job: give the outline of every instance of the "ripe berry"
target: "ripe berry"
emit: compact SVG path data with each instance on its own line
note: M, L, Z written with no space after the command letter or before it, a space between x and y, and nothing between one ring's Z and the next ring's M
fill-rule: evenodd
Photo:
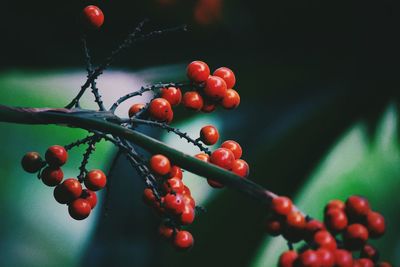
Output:
M182 98L182 94L180 89L175 87L170 87L166 88L162 88L160 91L162 99L163 98L167 100L171 105L171 106L175 106L180 104Z
M164 190L169 193L173 192L182 194L184 190L184 185L181 179L177 178L170 178L164 182Z
M208 154L202 153L198 153L200 154L196 154L195 157L200 160L208 163L210 162L210 156Z
M346 205L345 209L346 213L350 218L354 218L356 219L365 217L370 210L370 207L368 202L365 198L358 196L350 196L346 201Z
M307 240L313 240L314 236L315 233L321 230L326 230L325 225L321 222L317 220L313 219L310 220L306 222L305 231L305 235Z
M190 195L186 194L185 195L184 193L183 198L185 205L189 205L190 206L194 209L196 205L195 206L195 201Z
M183 104L185 107L185 108L196 111L200 111L202 108L204 103L203 98L198 92L194 91L188 91L190 92L186 92L183 97Z
M97 191L105 187L107 181L106 176L101 170L93 170L88 173L87 174L85 178L84 183L86 187L87 188L93 191Z
M235 159L235 157L232 151L228 149L224 148L218 148L211 154L210 158L210 162L222 168L229 170L232 168L233 163Z
M282 234L282 224L280 220L275 216L271 216L273 217L268 218L266 224L266 230L269 235L273 236L277 236L281 234Z
M304 238L304 230L306 223L304 216L299 212L297 211L293 211L286 216L285 226L283 230L283 237L289 241L293 242L294 243L299 241Z
M181 215L180 216L180 223L183 225L189 225L193 223L195 217L195 213L194 208L193 208L189 205L185 205L184 209Z
M101 9L96 6L92 5L85 7L82 14L82 19L83 17L84 22L89 28L96 29L100 28L103 25L104 21L104 15Z
M285 216L292 212L292 201L288 198L283 196L279 196L272 199L272 205L271 207L273 212L278 215L282 215Z
M321 231L316 232L313 239L314 243L316 244L318 248L323 248L334 251L337 247L336 241L335 239L328 231L324 230L319 230Z
M62 172L61 168L54 168L49 166L44 169L41 174L41 179L44 184L52 187L58 185L62 180L64 176L63 171Z
M157 202L157 200L151 188L146 188L143 193L143 200L146 204L150 206L154 206Z
M164 205L166 209L176 215L180 214L184 211L185 205L185 203L181 194L174 194L168 193L164 198Z
M362 258L360 259L359 259L355 261L357 263L355 264L359 264L356 266L363 267L374 267L374 265L373 261L369 260L371 259Z
M225 95L222 100L221 105L226 109L234 109L238 107L240 103L240 96L237 91L236 91L232 89L228 89Z
M223 184L215 180L211 179L210 180L208 177L207 182L211 187L216 188L223 188L224 186Z
M148 110L150 115L154 120L161 121L172 122L173 112L170 104L166 99L162 98L156 98L151 101Z
M130 118L134 116L139 112L145 107L145 105L141 103L136 103L138 104L133 104L130 108L128 112L128 114Z
M288 250L281 254L281 255L278 262L278 266L281 267L293 267L294 265L294 263L298 257L298 255L296 251L292 250Z
M331 232L335 234L340 232L344 230L347 227L348 221L346 214L341 210L336 208L331 208L333 209L330 209L325 213L324 220L326 226Z
M236 79L234 74L232 70L228 68L224 67L221 67L214 71L213 75L222 78L226 83L228 89L229 89L233 88L236 82Z
M339 200L332 200L328 202L328 203L325 207L324 212L326 212L330 209L333 208L337 208L344 211L345 207L345 205L343 201Z
M375 262L379 260L379 252L376 248L369 244L365 244L361 250L360 254L360 258L368 258L374 261Z
M381 213L371 211L367 214L366 221L366 226L368 229L370 236L370 237L375 239L380 237L384 234L386 229L384 217L380 214Z
M86 200L81 198L79 198L75 200L69 205L68 209L70 216L76 220L82 220L88 217L92 209L90 204L89 201Z
M67 178L69 179L64 180L64 182L56 186L54 190L54 196L57 202L61 204L66 204L78 198L79 198L82 193L82 187L78 180L71 178Z
M23 157L21 161L22 168L27 172L30 173L35 173L37 172L43 167L44 163L39 153L35 152L27 152Z
M178 231L176 234L173 242L176 248L182 250L186 250L192 247L194 243L194 241L193 237L190 232L182 230L183 231Z
M181 168L175 165L173 165L170 170L169 175L170 178L177 178L182 179L183 177L183 173Z
M378 267L392 267L392 265L390 263L386 262L380 262L382 263L378 263L377 266Z
M249 166L246 161L245 161L241 159L236 159L233 163L232 168L232 172L233 172L238 175L244 178L248 177L249 173Z
M165 238L166 239L170 239L172 236L174 232L174 229L162 223L163 224L160 224L158 231L160 235L161 236Z
M150 160L150 169L157 175L162 175L160 176L166 175L170 172L171 168L171 165L169 159L163 155L159 154L152 156Z
M335 261L335 259L333 251L323 248L319 248L321 249L316 250L316 252L320 260L321 265L319 266L322 267L334 267Z
M97 204L97 196L95 192L87 189L84 189L80 198L84 199L88 201L91 207L91 209L94 209Z
M340 249L338 249L334 251L335 261L335 267L352 267L353 265L353 258L351 253L346 250Z
M184 186L184 190L182 192L183 195L189 195L190 197L191 193L191 192L189 188L185 185Z
M297 262L299 267L321 267L321 263L318 255L315 251L308 249L299 255Z
M210 74L210 70L207 64L201 61L192 61L187 67L187 77L192 81L197 83L201 83L206 81Z
M213 112L216 108L216 104L215 103L205 99L203 102L203 106L201 110L201 111L205 113L209 113Z
M217 142L219 138L219 134L217 129L213 126L212 125L208 125L203 127L202 127L200 131L200 138L203 143L207 145L213 145Z
M366 227L360 224L350 224L346 229L344 233L344 242L347 249L354 250L358 250L365 244L368 239L369 236L368 231Z
M235 157L235 159L240 159L242 155L242 149L240 145L235 141L231 140L227 140L221 144L221 148L225 148L231 150L233 153Z
M45 155L46 162L50 165L55 167L59 167L65 164L68 158L68 154L64 147L58 145L54 145L50 147L49 147Z
M217 76L209 76L206 82L206 84L204 90L205 95L214 100L219 100L223 99L226 94L227 90L227 87L225 81L221 78Z

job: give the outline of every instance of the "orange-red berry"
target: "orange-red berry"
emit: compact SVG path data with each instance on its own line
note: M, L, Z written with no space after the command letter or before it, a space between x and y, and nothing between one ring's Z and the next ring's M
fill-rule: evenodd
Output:
M182 250L186 250L192 247L194 243L194 241L193 237L190 232L183 230L182 231L178 231L175 236L173 243L177 249Z
M214 71L213 75L222 78L226 83L228 89L229 89L233 88L236 82L236 79L234 74L232 70L228 68L224 67L221 67Z
M208 66L205 62L199 61L192 61L187 67L187 77L192 81L197 83L201 83L206 81L210 74L210 70Z
M232 168L232 172L233 172L238 175L244 178L248 177L249 173L249 166L246 161L245 161L241 159L236 159L233 163Z
M97 197L96 192L86 189L84 189L80 197L80 198L84 199L88 201L91 207L91 209L94 209L97 204Z
M235 159L235 157L232 151L228 149L224 148L218 148L211 154L210 158L210 162L222 168L229 170L233 169L232 168L233 163Z
M204 90L205 95L210 98L214 100L219 100L223 99L226 94L227 90L227 87L225 81L221 78L217 76L209 76L206 82L206 84Z
M151 157L149 162L150 168L156 175L160 175L162 176L166 175L170 172L171 168L171 165L169 159L163 155L159 154L158 154Z
M173 116L173 112L171 106L171 105L166 99L162 98L156 98L151 101L148 110L149 113L151 118L155 120L163 122L163 121L170 122L172 121Z
M380 237L384 234L386 229L384 217L379 213L377 212L369 211L366 217L366 226L369 232L370 236L370 237L375 239Z
M198 92L194 91L189 91L184 94L183 99L182 101L185 108L196 111L200 111L203 108L204 102L203 98Z
M223 107L226 109L233 109L237 108L240 104L240 96L237 91L236 91L233 89L228 89L226 92L226 93L221 102L222 107Z
M58 145L54 145L50 147L47 149L45 156L46 161L50 166L59 167L65 164L68 158L68 154L64 147Z
M292 250L288 250L281 254L280 258L279 256L278 266L281 267L294 267L294 264L298 256L297 252Z
M135 103L137 104L133 104L130 108L128 112L129 117L133 117L134 116L138 113L144 108L145 108L145 104L139 103Z
M163 98L167 100L171 105L172 106L176 106L180 104L182 98L182 94L180 89L175 87L170 87L166 88L162 88L160 91L162 99Z
M85 187L89 189L89 190L96 191L103 189L106 185L107 181L106 176L101 170L96 170L98 169L88 172L84 180Z
M89 5L83 9L82 16L82 18L87 27L91 28L92 29L97 29L101 27L103 25L104 21L104 15L102 11L99 7L93 5Z
M283 196L279 196L272 199L272 205L271 207L273 212L278 215L282 215L285 216L292 212L292 206L293 208L292 201L288 198Z
M240 159L242 155L242 149L238 142L231 140L227 140L221 144L221 148L225 148L231 150L233 153L235 157L235 159Z
M200 138L203 143L207 145L213 145L218 142L219 137L219 133L216 127L215 127L211 125L207 125L207 126L202 127L200 131Z

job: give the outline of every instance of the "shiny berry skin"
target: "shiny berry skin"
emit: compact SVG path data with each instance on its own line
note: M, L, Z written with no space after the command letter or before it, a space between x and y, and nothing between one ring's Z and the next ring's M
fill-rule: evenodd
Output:
M96 6L92 5L85 7L82 13L82 17L84 22L89 28L94 29L98 29L103 25L104 21L104 15L101 9Z
M161 224L159 227L158 231L160 236L161 236L166 239L170 239L173 235L174 231L174 229L164 224Z
M195 201L190 195L186 194L185 195L184 193L183 198L185 205L188 205L191 206L194 210L195 206Z
M345 205L343 201L339 200L333 200L329 201L327 205L325 207L324 212L326 212L330 209L332 208L336 208L344 211L345 207Z
M353 258L351 253L346 250L340 249L338 249L334 251L335 261L335 267L352 267L353 265Z
M225 148L231 150L233 153L235 157L235 159L240 159L242 155L242 149L240 145L235 141L231 140L227 140L221 144L221 148Z
M222 168L229 170L231 170L233 163L235 159L233 152L231 150L224 148L219 148L212 152L212 153L210 157L210 162Z
M320 267L321 263L318 254L314 251L309 249L300 254L296 262L299 264L295 266L302 267Z
M178 249L181 250L185 250L189 249L193 246L194 242L193 236L192 236L190 232L183 230L177 232L173 241L174 246Z
M151 101L148 110L149 113L151 118L155 120L163 122L164 121L169 122L173 121L172 120L173 113L171 105L166 99L162 98L156 98Z
M188 225L192 224L195 218L195 213L194 208L193 208L189 205L185 205L184 209L182 213L179 218L181 219L179 220L182 225Z
M361 250L360 254L360 258L368 258L374 261L375 262L379 260L379 252L376 248L369 244L365 244Z
M67 178L69 179L64 180L64 182L56 186L54 190L54 196L57 202L61 204L66 204L80 197L82 193L82 187L78 180L71 178Z
M332 251L336 249L337 248L337 244L335 239L328 231L324 230L319 230L321 231L316 232L313 239L314 242L318 248L324 248Z
M390 263L386 262L381 262L377 264L376 267L392 267L392 265Z
M371 238L375 239L380 237L384 234L386 229L384 217L380 214L380 213L371 211L367 214L366 219L366 226L369 232Z
M130 118L134 116L139 112L145 107L145 104L139 103L135 104L133 104L130 108L128 112L128 114Z
M22 168L27 172L30 173L35 173L37 172L43 167L44 163L39 153L35 152L27 152L23 157L21 161Z
M143 197L142 197L145 204L152 206L156 205L157 201L157 200L151 188L146 188L143 193Z
M325 224L327 228L328 229L335 234L341 232L346 228L348 224L348 220L346 215L342 210L335 208L331 208L325 213L324 220Z
M304 230L306 223L305 218L300 212L296 211L293 211L287 215L286 218L284 227L283 232L283 237L289 241L294 243L304 239Z
M184 185L181 179L177 178L170 178L164 182L164 190L169 193L173 192L177 193L182 194L184 190Z
M314 236L315 233L321 230L326 230L325 225L321 222L317 220L313 219L308 221L307 220L306 225L304 230L305 232L305 236L307 240L313 240Z
M187 67L187 77L192 81L197 83L201 83L206 81L210 74L210 70L208 66L205 62L199 61L192 61Z
M213 102L211 102L208 100L204 100L203 103L203 108L202 106L201 111L205 113L209 113L213 112L216 108L217 105Z
M211 179L210 180L208 177L207 182L211 187L219 189L224 187L225 186L221 183L215 180Z
M285 216L291 213L293 205L292 206L292 201L288 198L283 196L279 196L272 199L272 205L271 207L273 212L278 215L282 215Z
M91 207L91 209L94 209L97 204L97 196L95 192L87 189L84 189L81 194L80 198L84 199L88 201Z
M233 172L238 175L244 178L248 177L249 173L249 166L246 161L245 161L241 159L235 159L232 166L232 172Z
M64 176L63 171L59 168L47 167L42 171L41 175L41 179L42 181L45 185L53 187L61 183L62 180Z
M206 84L204 90L205 95L210 98L214 100L220 100L224 98L226 94L227 90L227 87L225 82L222 78L215 76L209 76L206 82Z
M354 250L358 250L362 248L364 246L368 239L369 235L368 231L366 227L360 224L350 224L346 229L344 233L344 240L345 246L347 249Z
M278 236L282 234L282 224L280 220L274 216L273 215L270 219L269 217L266 223L266 230L269 235L274 236Z
M279 256L278 267L294 267L294 263L298 257L298 256L297 252L292 250L288 250L281 254L280 258Z
M236 91L233 89L228 89L226 93L221 102L222 107L229 110L237 108L240 104L240 96L237 91Z
M175 106L179 105L182 99L182 94L180 89L175 87L170 87L166 88L162 88L160 91L162 99L163 98L167 100L171 105L171 106Z
M182 101L185 108L195 111L199 111L203 108L204 102L203 98L198 92L194 91L189 91L184 94L183 99Z
M208 154L202 153L198 153L200 154L195 154L197 155L193 156L200 160L208 163L210 162L210 156Z
M334 267L335 261L335 259L333 251L323 248L319 248L321 249L317 249L316 252L319 258L321 264L320 267Z
M202 127L200 131L200 138L203 143L207 145L213 145L218 142L219 137L219 133L215 126L209 125L206 126Z
M54 145L50 147L47 149L45 156L46 161L50 166L59 167L63 165L67 162L68 158L68 154L64 147L58 145Z
M185 205L185 203L182 195L180 194L172 194L168 193L164 198L164 205L166 209L176 215L180 214L184 211Z
M183 177L183 173L181 168L175 165L172 165L169 174L170 179L171 178L177 178L182 179Z
M93 170L89 172L88 172L84 180L85 187L89 189L89 190L96 191L100 190L104 188L107 182L106 175L100 170Z
M346 204L345 210L347 215L351 218L361 218L365 217L370 210L370 207L368 202L365 198L358 196L350 196L346 201L345 206Z
M356 264L359 264L356 266L363 267L374 267L374 265L373 261L369 260L371 259L362 258L361 259L357 259L356 262Z
M152 156L149 162L149 164L151 171L155 173L156 175L160 175L162 176L166 175L170 172L171 168L171 165L169 159L163 155L159 154Z
M234 74L232 70L228 68L224 67L221 67L214 71L213 75L222 78L226 83L228 89L229 89L233 88L236 82L236 79Z
M92 209L90 204L89 201L81 198L79 198L75 200L69 205L68 209L70 216L76 220L82 220L86 218L90 215L91 209Z
M191 192L189 188L185 185L184 186L184 190L182 192L183 195L189 195L190 197L191 193Z

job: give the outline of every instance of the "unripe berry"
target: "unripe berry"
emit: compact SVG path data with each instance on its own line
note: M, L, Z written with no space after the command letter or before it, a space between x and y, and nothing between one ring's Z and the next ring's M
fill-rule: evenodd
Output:
M194 61L190 63L187 68L187 77L192 81L197 83L201 83L206 81L210 74L210 70L207 64L201 61Z
M237 91L236 91L233 89L228 89L226 92L226 93L221 102L221 105L226 109L234 109L238 107L240 103L240 96Z
M169 174L169 178L177 178L182 179L183 177L183 173L181 168L175 165L172 165Z
M384 217L380 214L380 213L371 211L367 214L366 219L366 226L369 232L371 238L375 239L380 237L384 234L386 229Z
M164 205L167 210L176 215L177 215L181 214L184 210L185 206L185 203L181 194L172 194L168 193L164 198Z
M217 142L219 138L219 134L217 128L211 125L207 125L207 126L202 127L200 131L200 138L203 143L207 145L213 145Z
M54 145L50 147L47 149L45 156L46 161L50 166L59 167L65 164L68 158L68 154L64 147L58 145Z
M279 196L272 199L272 207L271 205L272 210L275 214L285 216L291 213L293 205L292 206L292 201L288 198L283 196Z
M183 99L182 101L185 108L196 111L200 111L203 108L204 102L203 98L198 92L194 91L189 91L184 94Z
M182 98L182 94L180 89L175 87L170 87L166 88L162 88L160 91L162 99L163 98L167 100L171 105L172 106L176 106L180 104Z
M222 78L226 83L228 89L229 89L233 88L236 82L236 79L234 74L232 70L228 68L224 67L221 67L214 71L213 75Z
M84 199L79 198L75 200L69 205L68 210L71 217L76 220L82 220L88 217L91 211L91 207L90 202Z
M84 189L80 197L80 198L84 199L88 201L91 207L91 209L94 209L97 204L97 196L95 192L87 189Z
M184 185L181 179L177 178L170 178L164 182L164 188L165 192L171 193L172 192L179 193L179 194L183 193L184 189Z
M235 141L231 140L227 140L221 144L221 148L225 148L231 150L233 152L235 159L240 159L242 155L242 149L240 145Z
M178 231L176 234L173 242L175 247L180 250L185 250L189 249L193 246L194 242L193 236L192 236L190 232L182 230L183 231Z
M227 90L227 87L225 81L221 78L217 76L209 76L206 82L206 84L204 90L205 95L210 98L214 100L219 100L223 99L226 94Z
M281 254L281 255L278 262L278 266L281 267L294 267L294 263L298 257L298 256L297 252L292 250L288 250Z
M228 149L224 148L218 148L211 154L210 158L210 162L222 168L229 170L231 170L235 157L232 151Z
M249 166L246 161L245 161L241 159L236 159L233 163L232 168L232 172L233 172L238 175L244 178L248 177L249 173Z
M297 260L297 262L299 267L321 267L321 263L318 254L314 251L309 249L300 254Z
M325 213L324 220L326 226L329 230L330 231L335 234L341 232L346 228L348 224L348 220L346 215L342 210L335 208L331 208Z
M369 236L368 231L366 227L360 224L350 224L346 229L344 233L344 240L345 246L347 249L354 250L359 250L367 241Z
M338 249L334 251L335 261L335 267L352 267L353 265L353 258L351 253L346 250L340 249Z
M145 105L141 103L136 103L138 104L133 104L130 108L128 112L128 114L130 118L134 116L144 108L145 108Z
M92 29L98 29L103 25L104 21L104 15L101 9L96 6L92 5L85 7L82 13L82 18L87 27L91 28Z
M64 176L63 172L61 169L61 168L56 167L54 168L49 166L44 169L41 174L41 179L44 184L52 187L58 185L62 180Z
M156 175L160 175L162 176L166 175L170 172L171 168L171 165L169 159L163 155L159 154L152 156L149 163L150 167L150 168Z
M25 154L21 161L22 168L27 172L30 173L35 173L37 172L43 167L44 163L39 153L35 152L29 152Z
M104 188L107 182L106 175L100 170L93 170L89 172L88 172L84 180L85 187L89 189L89 190L96 191L100 190Z
M316 252L319 258L321 264L320 267L334 267L335 261L335 259L333 251L323 248L319 248L321 249L316 250Z
M314 242L318 248L324 248L333 251L337 248L336 240L335 239L328 231L324 230L319 230L321 231L316 232L313 239Z
M57 202L61 204L67 204L80 197L82 193L82 187L78 180L71 178L67 178L69 179L64 180L64 182L56 186L54 190L54 196Z
M354 219L359 219L365 217L370 210L370 207L368 202L365 198L358 196L350 196L346 201L346 205L345 210L348 217Z
M173 112L170 104L166 99L162 98L156 98L151 101L148 110L150 117L155 120L163 122L171 122L173 117Z

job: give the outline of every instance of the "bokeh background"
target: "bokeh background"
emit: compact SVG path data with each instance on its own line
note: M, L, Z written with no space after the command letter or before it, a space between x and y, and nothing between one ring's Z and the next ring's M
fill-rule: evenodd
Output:
M100 77L98 84L108 105L119 96L154 81L180 81L185 79L185 64L196 59L207 61L212 69L222 66L232 67L237 77L237 87L242 99L241 107L234 111L220 110L206 117L177 108L175 125L196 136L202 125L211 123L218 126L224 139L237 139L244 148L244 157L251 165L250 178L277 193L293 197L301 208L319 219L324 205L331 198L345 199L349 194L361 194L369 197L373 208L383 212L388 222L387 236L375 243L381 248L382 257L400 266L399 198L400 180L400 152L398 126L399 79L398 34L400 9L398 2L389 0L376 2L318 1L162 0L133 1L5 1L2 6L0 20L0 103L23 106L52 107L64 106L85 80L84 64L80 40L82 29L78 22L80 9L89 4L99 5L105 13L106 21L101 31L88 33L88 41L95 63L99 63L143 18L150 18L147 30L187 24L191 30L186 33L177 33L135 46L118 59L110 70ZM110 179L110 188L101 198L100 208L82 223L69 218L66 207L59 205L53 200L52 191L31 175L24 174L19 165L20 157L27 151L36 150L42 153L52 144L66 144L86 135L85 131L52 126L32 126L0 124L1 145L0 186L0 266L274 266L285 245L282 238L269 239L264 233L265 210L256 203L229 189L217 191L210 189L204 180L185 172L185 183L189 184L196 199L207 209L190 228L196 239L196 246L188 253L178 253L157 236L158 219L140 202L143 183L123 159L118 161L116 174ZM88 167L107 170L116 152L110 144L100 143ZM142 130L185 152L193 154L197 151L174 137L150 129ZM66 176L76 176L83 147L71 153L71 160L65 170ZM149 98L145 96L121 107L119 114L124 115L129 104ZM89 94L84 101L86 107L95 107Z

